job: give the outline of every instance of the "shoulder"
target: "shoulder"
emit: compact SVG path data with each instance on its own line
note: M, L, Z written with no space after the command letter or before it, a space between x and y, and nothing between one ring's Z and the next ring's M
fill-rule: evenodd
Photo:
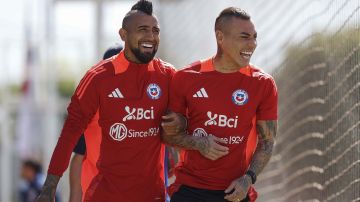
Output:
M77 88L76 93L79 97L80 96L84 93L85 89L92 88L96 88L97 85L103 81L105 81L110 77L114 75L114 68L111 62L111 60L107 59L108 60L103 60L101 61L97 64L91 67L85 74L81 80Z
M90 68L86 73L84 77L93 80L93 79L98 80L105 79L111 76L114 76L114 67L111 61L111 58L108 59L104 60L103 60L98 63Z
M154 58L153 62L154 64L154 68L162 73L166 74L170 74L170 75L174 74L174 73L176 70L174 66L170 63L162 60L159 58Z
M174 74L173 81L174 79L176 83L177 82L182 85L182 83L183 85L185 80L187 81L195 79L197 79L202 75L203 75L202 69L203 61L199 60L198 60L182 68Z
M179 77L186 76L196 75L201 73L201 61L196 61L182 68L178 71L177 71L175 75Z
M265 89L272 91L277 91L277 87L274 79L271 75L267 73L263 70L258 67L254 66L255 65L250 65L250 67L252 70L252 78L255 79L256 83L257 83Z
M264 70L252 64L250 64L250 66L252 74L251 73L252 78L256 79L260 81L266 82L266 81L270 82L268 81L274 82L274 80L272 76L264 71Z

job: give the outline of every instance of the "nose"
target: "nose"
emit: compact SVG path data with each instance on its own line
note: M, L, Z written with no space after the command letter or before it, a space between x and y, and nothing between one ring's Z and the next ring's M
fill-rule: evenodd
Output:
M149 30L151 31L147 31L145 36L146 36L147 39L149 39L153 40L159 37L158 36L159 34L157 32L153 31Z
M146 32L143 36L148 39L153 39L154 37L153 33L151 32L153 31L148 31L150 30L146 31Z
M257 42L256 38L252 38L248 40L248 46L252 48L256 48L257 46Z

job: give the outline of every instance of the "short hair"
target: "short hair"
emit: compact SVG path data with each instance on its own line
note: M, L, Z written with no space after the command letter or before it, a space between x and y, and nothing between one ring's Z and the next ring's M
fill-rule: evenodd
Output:
M215 30L221 30L223 24L230 19L230 18L235 17L245 20L250 20L251 17L250 16L245 10L235 7L228 7L223 10L216 19L215 24Z
M128 22L132 15L133 14L137 12L135 11L139 11L144 13L148 15L152 15L153 13L153 6L151 1L145 0L140 0L135 4L133 5L131 9L125 16L123 20L122 25L123 28L127 26Z
M122 46L117 44L117 45L111 47L106 50L103 56L103 60L107 59L113 56L118 54L123 48Z
M34 172L38 174L42 172L42 168L40 164L37 162L33 160L26 160L23 162L23 166L26 167L31 168Z

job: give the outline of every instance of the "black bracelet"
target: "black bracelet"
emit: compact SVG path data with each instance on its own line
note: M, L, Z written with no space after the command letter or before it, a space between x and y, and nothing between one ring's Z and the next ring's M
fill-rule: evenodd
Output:
M252 183L253 184L255 184L257 177L256 175L253 171L249 170L246 172L246 175L250 176Z

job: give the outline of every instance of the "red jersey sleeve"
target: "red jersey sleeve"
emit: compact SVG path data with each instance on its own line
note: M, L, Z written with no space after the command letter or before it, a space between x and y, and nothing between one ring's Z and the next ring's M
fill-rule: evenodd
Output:
M170 84L170 90L169 95L170 93L169 102L169 106L170 110L177 113L182 113L180 114L186 115L186 99L184 91L183 93L184 89L181 86L182 82L181 75L182 72L176 72L173 76L173 77Z
M82 133L84 132L88 124L96 112L98 108L99 104L99 97L97 81L97 75L102 72L105 71L104 67L100 67L94 68L88 71L79 84L74 94L68 107L68 115L65 122L61 133L54 151L49 166L48 173L53 175L62 176L63 172L67 169L71 155L73 149Z
M274 80L270 77L265 80L265 82L266 82L263 93L263 99L261 100L256 113L257 120L276 120L277 118L278 98L277 88Z

